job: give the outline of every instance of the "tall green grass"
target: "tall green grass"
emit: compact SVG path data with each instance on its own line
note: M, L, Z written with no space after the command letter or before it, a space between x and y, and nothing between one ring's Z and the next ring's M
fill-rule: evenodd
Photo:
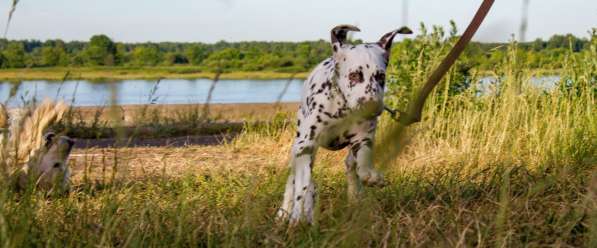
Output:
M4 247L40 246L129 247L165 246L225 247L288 246L317 247L460 247L577 246L594 247L597 243L597 58L597 38L593 35L591 48L578 54L570 52L560 75L562 79L558 87L547 91L536 88L529 80L533 75L517 57L516 44L512 44L509 54L493 73L501 81L492 93L480 94L474 86L454 93L453 86L462 84L461 71L456 67L432 96L425 109L423 121L409 128L403 137L388 137L396 127L388 117L384 116L379 127L376 158L380 161L379 167L385 172L389 185L382 189L367 189L361 202L351 204L346 198L346 187L342 153L320 152L314 173L318 188L316 222L312 225L288 226L275 220L274 215L282 197L287 165L277 157L286 156L294 129L281 120L269 128L247 128L243 134L230 143L208 150L221 160L219 166L201 166L182 150L163 148L164 156L177 156L177 163L190 164L188 171L168 171L174 165L161 158L163 170L134 177L122 172L112 179L87 174L67 196L47 197L41 192L14 192L0 185L0 245ZM414 48L398 47L393 62L389 102L399 108L408 103L409 97L447 50L452 40L436 32L419 38ZM105 153L103 159L85 162L91 167L111 165L115 168L130 166L124 157L139 156L134 149ZM246 154L243 160L227 158ZM478 76L471 72L472 82L477 82Z

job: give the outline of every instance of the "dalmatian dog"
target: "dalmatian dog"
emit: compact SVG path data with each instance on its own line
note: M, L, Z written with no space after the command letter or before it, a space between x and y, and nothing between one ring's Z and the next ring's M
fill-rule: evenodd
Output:
M17 189L25 189L31 181L39 188L49 190L51 189L60 192L67 192L70 188L70 180L71 172L67 162L70 154L74 145L74 140L66 136L59 136L52 132L47 132L43 138L43 146L38 150L36 155L26 164L22 168L18 175Z
M348 31L361 31L356 27L349 25L341 25L332 29L331 36L333 55L319 64L304 83L300 108L298 112L297 133L291 150L290 173L286 184L283 203L277 214L280 219L290 219L291 224L302 220L312 223L316 190L312 177L313 162L318 146L333 151L349 148L349 153L345 160L349 199L355 201L362 190L362 185L371 186L384 186L384 179L382 174L374 169L372 163L372 156L377 117L383 112L384 106L383 100L385 83L385 74L394 37L398 34L412 34L411 30L406 27L392 31L382 36L378 42L355 45L345 43Z

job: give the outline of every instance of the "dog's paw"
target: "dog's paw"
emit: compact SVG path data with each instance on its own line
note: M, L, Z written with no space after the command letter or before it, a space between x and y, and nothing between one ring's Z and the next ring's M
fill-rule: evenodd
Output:
M384 187L386 184L383 174L379 172L374 169L362 169L364 170L359 170L358 173L359 178L363 184L364 185L370 187Z

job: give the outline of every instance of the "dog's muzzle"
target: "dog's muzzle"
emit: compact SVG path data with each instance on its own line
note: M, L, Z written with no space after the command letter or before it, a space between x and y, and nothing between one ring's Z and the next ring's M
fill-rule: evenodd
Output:
M355 112L366 119L372 119L382 114L384 108L383 101L375 100L363 97L358 99L357 103L357 107Z

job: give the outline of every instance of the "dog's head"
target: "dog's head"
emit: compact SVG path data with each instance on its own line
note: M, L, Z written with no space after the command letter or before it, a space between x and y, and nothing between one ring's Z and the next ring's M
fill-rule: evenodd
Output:
M66 136L58 136L54 133L50 132L44 136L44 145L41 149L38 157L32 160L27 164L28 178L34 180L37 185L43 188L51 188L68 189L70 182L70 170L67 164L67 161L74 144L73 140Z
M333 51L333 57L336 62L336 71L335 80L346 99L349 108L361 112L369 117L374 117L380 114L383 110L383 97L385 85L385 76L393 40L397 34L411 34L412 32L409 28L405 27L392 31L382 36L378 42L355 45L345 43L348 31L360 31L357 27L349 25L340 25L331 30L331 39Z

